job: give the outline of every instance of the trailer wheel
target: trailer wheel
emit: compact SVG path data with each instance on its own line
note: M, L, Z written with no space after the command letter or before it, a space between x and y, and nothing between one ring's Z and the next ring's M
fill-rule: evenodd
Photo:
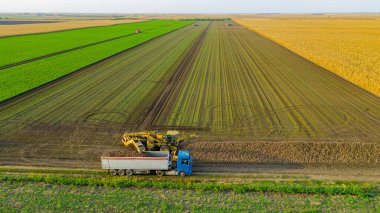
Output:
M110 174L114 176L118 175L118 170L114 169L110 171Z
M182 177L185 177L186 175L186 173L182 171L183 172L181 172L178 174Z
M119 171L118 169L118 173L120 176L124 176L126 174L126 170L120 169Z
M163 176L164 175L164 171L158 170L157 169L156 174L159 176Z
M126 173L127 176L132 176L133 175L133 171L131 170L127 170Z

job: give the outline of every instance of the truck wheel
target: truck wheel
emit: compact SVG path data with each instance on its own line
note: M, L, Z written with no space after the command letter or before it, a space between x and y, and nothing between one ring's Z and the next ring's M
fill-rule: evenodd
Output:
M127 170L126 173L127 176L132 176L133 175L133 171L131 170Z
M126 170L120 169L119 171L118 169L118 173L120 176L124 176L126 174Z
M118 175L118 170L114 169L110 171L110 174L114 176Z
M163 176L164 175L164 171L159 170L155 172L157 173L156 174L159 176Z
M183 172L181 172L178 174L182 177L185 177L186 175L186 173L182 171Z

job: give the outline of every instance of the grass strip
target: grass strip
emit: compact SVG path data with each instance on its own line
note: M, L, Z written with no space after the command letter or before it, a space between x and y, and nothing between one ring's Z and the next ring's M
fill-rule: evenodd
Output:
M0 175L0 181L25 182L39 182L55 184L87 186L116 187L146 187L162 189L175 189L207 191L232 191L236 193L259 192L273 192L295 194L315 194L338 195L354 195L362 197L370 197L377 196L379 193L377 184L350 182L334 182L312 181L257 181L249 183L244 183L238 184L234 183L206 182L202 182L192 179L180 179L176 177L172 178L168 177L162 178L153 178L131 177L133 178L117 177L98 178L90 177L71 177L55 175L43 175L36 174L32 175Z
M27 173L50 174L62 174L85 175L92 175L105 176L109 176L109 173L105 171L85 170L73 169L75 170L63 169L52 169L46 168L48 169L39 168L33 169L27 168L29 169L19 168L0 168L0 173ZM277 175L262 175L256 174L254 175L250 174L244 175L222 174L197 174L187 178L190 178L199 180L206 179L221 179L232 178L249 179L253 180L254 179L261 179L265 178L276 179L297 179L302 180L309 179L308 175L285 175L281 174Z
M285 174L271 175L249 174L245 175L223 174L211 174L205 173L207 174L194 174L190 177L187 177L198 181L206 179L215 179L213 180L221 179L225 180L229 178L249 179L249 180L270 178L268 179L279 179L306 180L310 178L306 175L283 175ZM72 170L68 169L51 169L37 168L33 169L27 168L28 169L22 168L0 168L0 173L27 173L50 174L59 174L88 175L109 176L109 173L105 171L87 170L82 170L76 169Z

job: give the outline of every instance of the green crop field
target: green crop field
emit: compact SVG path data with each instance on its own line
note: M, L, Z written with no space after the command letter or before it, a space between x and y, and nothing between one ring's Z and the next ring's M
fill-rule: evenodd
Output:
M176 22L168 21L167 26L162 26L165 22L158 22L150 25L155 25L157 27L146 32L100 44L70 52L61 54L44 59L35 61L9 68L0 71L0 101L2 101L46 83L56 79L88 65L137 45L161 35L182 27L190 23L191 22ZM28 51L19 51L23 53Z
M99 156L105 149L120 147L120 136L124 131L177 129L196 133L200 137L187 146L199 162L232 163L246 162L302 164L311 163L366 165L379 165L380 135L380 99L273 42L232 22L200 22L190 25L181 22L140 35L153 37L185 25L189 25L117 56L113 57L27 95L0 106L0 140L6 142L6 149L0 150L2 160L23 164L64 164L73 160L98 167ZM0 74L8 83L2 80L2 91L11 91L8 95L27 90L24 86L32 82L31 88L103 58L112 51L129 47L124 41L133 38L132 36L68 53L42 60L44 64L34 62L5 70ZM35 72L48 69L61 70L57 76L53 73ZM33 67L34 72L28 72L24 67ZM230 153L241 150L237 156ZM96 50L98 54L91 54Z
M177 21L167 21L157 20L155 21L150 21L134 23L122 24L113 26L95 27L57 32L29 35L16 36L0 38L0 49L2 50L0 53L0 67L26 60L73 48L121 36L134 34L136 29L138 28L143 31L147 31L178 23Z

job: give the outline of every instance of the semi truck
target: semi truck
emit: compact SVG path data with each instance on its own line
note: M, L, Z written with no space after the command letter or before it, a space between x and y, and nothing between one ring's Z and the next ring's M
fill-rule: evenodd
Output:
M112 157L102 156L101 159L102 169L108 170L113 175L118 175L122 176L124 175L131 176L134 174L149 174L155 172L158 176L169 175L178 175L184 177L192 174L192 158L188 150L179 150L177 154L177 161L173 161L172 154L168 151L144 151L142 157Z

